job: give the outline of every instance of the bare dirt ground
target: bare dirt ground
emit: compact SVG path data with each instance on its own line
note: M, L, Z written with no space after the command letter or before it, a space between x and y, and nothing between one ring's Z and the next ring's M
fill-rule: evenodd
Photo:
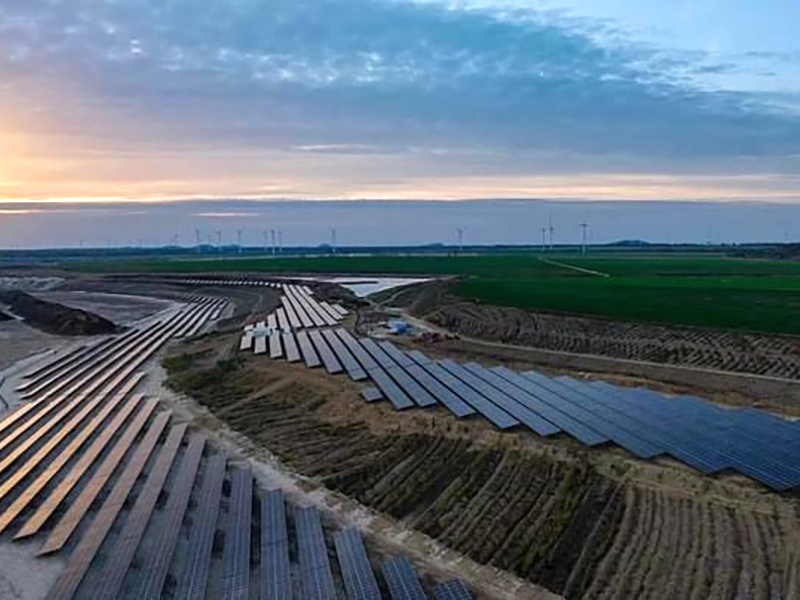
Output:
M118 324L127 325L138 320L174 306L173 302L146 296L76 291L50 291L36 293L37 298L94 313Z
M5 369L23 359L47 350L60 348L74 341L41 332L17 320L0 321L0 371Z
M719 402L736 405L749 404L800 417L800 338L793 336L776 336L615 322L464 303L448 295L441 284L422 284L377 299L377 305L362 312L358 322L371 322L371 313L380 315L387 310L399 311L448 335L428 339L428 350L450 355L474 356L506 364L520 362L560 372L580 372L617 383L646 384L669 391L697 393Z
M410 287L388 301L388 305L404 308L415 316L422 317L455 333L474 338L571 353L593 355L778 377L800 380L800 337L743 333L685 327L632 323L531 311L463 302L447 294L443 284L435 283Z

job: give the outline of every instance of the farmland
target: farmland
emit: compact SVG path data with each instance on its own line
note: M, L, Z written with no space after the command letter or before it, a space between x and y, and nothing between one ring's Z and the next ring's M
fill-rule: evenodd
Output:
M487 304L627 321L708 327L733 330L799 334L800 326L796 316L800 303L800 262L737 259L719 255L606 253L599 257L585 258L577 254L552 254L543 259L539 255L379 256L168 261L98 263L84 263L70 268L91 272L167 273L230 272L372 274L458 276L448 290L462 299Z

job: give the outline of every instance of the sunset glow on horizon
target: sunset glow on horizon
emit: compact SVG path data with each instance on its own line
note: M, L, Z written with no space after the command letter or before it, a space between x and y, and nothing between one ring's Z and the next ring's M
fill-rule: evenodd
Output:
M128 0L38 4L0 0L0 215L21 219L56 206L72 210L101 205L148 205L203 201L474 200L484 199L794 203L800 201L800 42L794 32L800 8L790 0L778 0L768 6L745 2L721 10L719 2L671 3L657 7L626 0L606 6L584 0L468 0L455 4L439 0L301 0L291 3L266 0L200 6L183 0L145 6Z

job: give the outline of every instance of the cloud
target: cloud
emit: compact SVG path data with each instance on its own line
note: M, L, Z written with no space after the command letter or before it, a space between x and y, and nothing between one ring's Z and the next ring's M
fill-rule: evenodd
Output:
M709 63L707 54L661 52L632 43L610 23L579 19L559 11L477 8L466 5L382 0L232 0L204 3L188 0L141 2L130 0L75 0L43 3L20 0L0 0L0 80L8 95L27 99L16 106L44 154L50 139L55 152L81 154L188 157L197 152L265 152L261 173L273 175L267 153L281 153L294 178L317 176L330 167L295 157L360 159L361 173L408 182L407 173L471 174L533 176L548 172L598 172L619 170L671 172L712 168L764 173L794 168L800 151L800 113L797 102L783 94L734 93L701 83L737 71L736 63ZM174 192L169 173L158 178L166 195ZM383 161L391 155L402 157L389 167ZM753 53L752 59L767 63L770 57ZM252 170L259 159L248 157L245 162ZM259 182L250 180L244 188L259 189Z

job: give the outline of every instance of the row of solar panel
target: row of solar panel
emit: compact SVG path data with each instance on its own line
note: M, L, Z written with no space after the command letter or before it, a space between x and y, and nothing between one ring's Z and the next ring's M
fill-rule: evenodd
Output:
M536 372L516 373L504 367L486 368L475 363L461 365L451 360L433 361L418 351L404 352L388 341L377 342L369 338L357 340L343 328L308 332L329 373L348 372L354 381L370 378L378 388L365 389L365 399L372 402L384 396L397 410L441 404L459 418L478 413L500 429L523 426L544 437L565 433L589 447L612 442L644 460L667 454L707 474L728 470L738 471L776 490L786 490L800 485L800 425L754 409L727 410L693 397L669 398L647 390L603 387L567 378L552 379ZM299 340L305 358L307 366L313 367L321 364L309 342Z
M25 374L29 385L20 386L33 400L0 420L0 448L4 453L0 469L6 476L0 488L0 500L11 498L0 514L0 531L21 522L14 539L28 538L40 532L59 512L63 512L41 549L40 554L48 554L62 549L87 517L88 511L116 472L153 415L157 402L132 393L145 376L137 371L169 339L194 330L208 319L220 305L219 301L209 300L184 308L165 320L89 347L80 348ZM116 480L101 508L73 553L62 580L63 590L52 592L51 597L66 598L82 577L80 565L95 552L105 524L111 525L122 507L169 420L169 412L163 412L155 418L123 471ZM124 573L148 521L169 466L166 457L154 466L146 484L131 512L111 560L94 586L104 591L97 597L116 597L120 572ZM190 443L184 463L186 469L196 468L204 441L198 438ZM165 450L173 446L177 452L179 426L164 445ZM188 494L182 499L179 493L170 502L171 513L178 510L178 501L188 502Z
M91 370L81 379L89 388L75 387L76 394L56 397L54 401L26 404L28 420L10 416L0 423L0 444L10 452L0 462L0 474L17 466L0 487L0 499L17 492L29 473L39 469L40 475L27 485L0 517L0 531L13 524L34 500L38 500L56 477L62 478L19 529L15 539L28 538L40 532L72 494L73 498L45 541L39 554L59 552L83 529L65 569L47 598L71 598L86 591L94 598L117 598L124 586L138 590L137 598L159 598L167 576L206 444L201 436L193 436L181 451L187 425L172 426L165 441L159 445L170 419L169 411L154 415L157 402L132 393L145 376L131 372L150 356L163 337L185 329L186 324L196 322L200 306L125 338L119 348L134 347L133 353L113 354L110 368ZM175 598L203 597L206 591L226 458L217 452L202 471L202 487L184 571L178 574ZM238 470L234 472L223 563L221 590L225 598L244 597L248 594L252 479L248 471ZM291 593L288 547L282 498L272 493L261 504L265 515L279 505L283 519L264 518L262 571L273 575L262 583L263 597L288 598ZM176 471L159 528L133 575L130 570L170 473ZM122 511L147 465L152 464L129 512ZM337 339L313 330L311 337L318 344L327 337L335 348ZM324 569L316 572L314 589L325 589ZM322 552L317 535L316 546L310 544L313 565ZM102 494L106 498L92 519L89 510ZM17 459L36 446L37 451L19 466ZM54 368L37 369L39 377L54 373ZM86 575L94 565L98 571L87 583ZM344 570L348 564L343 546L341 557ZM121 361L128 366L121 370L113 365ZM67 472L71 460L77 456L77 460Z

